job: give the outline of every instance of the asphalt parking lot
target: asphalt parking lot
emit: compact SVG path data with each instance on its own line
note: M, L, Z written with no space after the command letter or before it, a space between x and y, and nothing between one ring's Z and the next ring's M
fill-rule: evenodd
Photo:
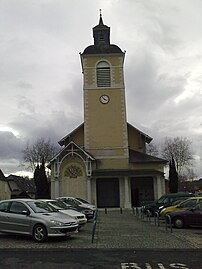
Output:
M80 232L68 238L52 238L44 243L36 243L33 239L28 237L4 234L0 234L0 249L13 248L66 248L93 248L98 249L125 248L148 249L202 249L202 228L177 229L173 229L172 234L169 229L165 230L165 224L160 223L160 227L154 224L154 220L143 219L135 215L132 210L126 210L121 211L116 209L108 209L106 214L105 210L98 210L97 222L94 239L92 244L93 221L87 223Z

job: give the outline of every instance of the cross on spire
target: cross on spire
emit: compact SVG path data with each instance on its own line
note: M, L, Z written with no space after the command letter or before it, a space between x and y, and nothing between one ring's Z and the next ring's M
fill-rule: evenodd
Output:
M102 11L103 10L99 9L100 13L100 16L99 25L105 25L103 24L102 15Z

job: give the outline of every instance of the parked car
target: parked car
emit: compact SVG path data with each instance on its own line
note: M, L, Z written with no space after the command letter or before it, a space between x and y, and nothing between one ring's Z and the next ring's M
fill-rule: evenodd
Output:
M93 205L85 201L86 203L79 201L78 198L70 197L58 197L57 200L60 200L64 202L72 208L78 210L84 214L85 214L88 220L93 218L95 213L96 209L95 205Z
M88 201L81 198L75 197L77 198L73 198L76 200L80 202L85 205L87 205L87 207L90 206L90 207L94 207L96 209L95 205L92 204L88 202ZM71 198L72 198L72 197L71 196Z
M176 211L169 213L169 217L170 215L172 225L177 228L182 228L190 226L202 226L202 201L199 202L201 203L199 203L194 207L193 208L180 211ZM166 218L167 222L169 222L169 220L170 219Z
M33 237L37 242L44 242L48 237L63 236L69 236L73 233L78 232L78 221L74 218L70 217L63 213L59 212L55 210L50 206L46 203L42 201L30 199L12 199L0 201L0 232L19 234L29 235Z
M166 194L162 196L157 200L152 203L146 204L148 205L143 206L143 213L149 215L149 216L153 216L156 211L158 212L164 208L165 207L171 206L175 201L184 200L186 199L194 196L194 194L186 192L180 192L176 193L172 193Z
M160 211L160 218L163 219L164 219L166 215L174 211L178 211L188 209L195 207L198 203L202 201L202 197L193 197L189 198L175 205L164 208Z
M47 203L55 209L63 213L68 215L69 216L74 218L78 221L79 227L79 229L87 223L87 219L85 215L77 210L70 208L63 202L59 200L49 199L43 199L42 201L46 202Z
M71 205L79 205L77 206L88 208L92 210L96 210L96 206L83 199L79 198L71 197L59 197L61 198L65 198L67 203Z
M201 196L202 198L202 191L198 191L196 192L195 193L196 196Z

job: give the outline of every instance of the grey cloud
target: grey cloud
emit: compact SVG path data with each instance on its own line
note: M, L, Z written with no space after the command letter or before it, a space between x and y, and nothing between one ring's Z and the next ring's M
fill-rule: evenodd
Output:
M16 84L17 87L24 89L29 90L33 88L31 83L24 81L18 81Z
M0 134L0 157L1 161L17 159L15 160L22 160L22 154L23 142L20 138L16 137L13 133L9 132L5 132L1 131Z
M45 116L40 114L32 114L32 115L24 113L19 115L16 120L11 123L11 126L17 130L21 130L21 135L24 141L29 141L32 143L41 137L46 138L50 138L51 142L57 144L58 141L68 133L70 132L81 123L80 117L76 117L72 111L71 115L67 114L58 107L51 111L49 115Z
M2 160L0 157L0 165L2 172L3 170L4 175L9 175L13 173L16 173L18 171L24 171L25 169L24 165L20 162L19 158L15 159L9 159L11 158L7 159L3 158Z
M191 77L200 87L201 81L202 38L200 32L202 22L200 13L202 6L201 0L190 1L186 0L172 1L150 1L146 0L136 1L125 0L124 4L120 1L104 1L98 0L72 1L60 0L38 1L32 0L26 1L0 1L0 15L3 22L0 26L0 56L1 60L0 71L1 104L0 108L1 124L13 128L20 133L20 137L14 137L10 134L2 134L7 147L0 142L3 154L3 161L7 160L12 171L17 159L21 160L20 150L27 140L32 141L40 137L47 137L56 142L83 122L83 91L81 67L79 53L83 51L85 47L93 43L92 29L99 21L99 8L101 3L104 23L111 27L111 42L118 45L126 51L125 66L124 70L125 74L127 109L128 121L158 140L165 135L172 136L180 135L189 136L199 144L197 154L202 156L201 148L200 135L193 131L202 121L201 100L202 96L199 92L188 98L180 101L177 105L174 101L176 97L183 93ZM194 76L196 69L199 74Z
M18 109L20 109L20 111L27 111L31 113L34 113L35 111L35 106L33 102L28 98L26 96L22 96L21 95L17 96L18 103L17 104Z
M184 86L185 82L182 76L177 77L173 78L173 79L169 77L169 74L159 75L160 65L152 54L146 53L140 59L136 60L135 68L132 63L127 67L126 84L126 90L128 97L128 101L129 109L133 108L141 112L145 111L145 109L148 111L154 111L161 108L168 100L173 99L181 92Z

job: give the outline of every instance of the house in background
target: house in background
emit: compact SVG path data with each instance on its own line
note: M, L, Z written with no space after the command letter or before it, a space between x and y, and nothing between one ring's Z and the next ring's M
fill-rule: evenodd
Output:
M202 194L202 178L199 178L201 179L190 181L185 181L179 182L179 191L184 191L196 193L200 193L201 192Z
M1 169L0 170L0 200L2 200L14 198L35 198L36 189L35 184L33 179L26 179L22 177L14 175L10 175L7 177L5 177Z
M35 189L35 184L33 179L26 179L22 177L14 175L10 175L7 177L7 181L10 189L10 198L35 198L36 188Z
M7 179L4 175L1 169L0 170L0 200L3 200L10 199L11 195L11 193Z
M100 14L99 24L93 28L93 32L94 44L87 47L80 53L83 77L84 122L74 130L59 141L62 150L50 161L49 167L51 170L51 194L52 198L60 196L74 196L83 198L94 203L99 207L119 207L128 208L132 206L139 206L141 202L150 201L158 198L165 193L165 187L164 166L168 163L165 160L146 154L146 143L150 143L152 138L126 121L126 113L125 89L124 78L124 63L125 53L116 45L110 43L110 28L103 23L102 15ZM134 80L134 90L138 87Z

